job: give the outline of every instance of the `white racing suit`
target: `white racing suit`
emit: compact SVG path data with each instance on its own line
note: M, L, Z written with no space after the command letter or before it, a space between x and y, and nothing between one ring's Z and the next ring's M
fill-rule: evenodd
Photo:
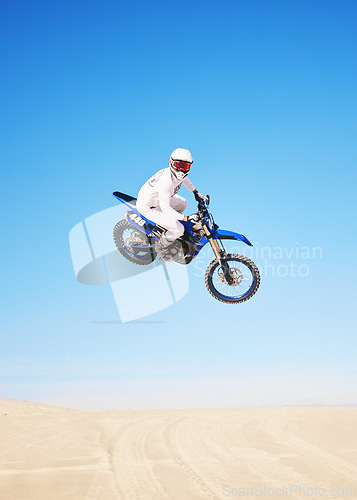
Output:
M158 172L143 185L138 194L136 206L139 212L146 217L166 229L165 237L170 241L173 241L181 236L184 232L184 226L179 221L185 217L181 213L187 208L187 200L176 194L179 190L182 184L192 192L196 189L187 177L182 180L178 180L171 172L170 168L164 168Z

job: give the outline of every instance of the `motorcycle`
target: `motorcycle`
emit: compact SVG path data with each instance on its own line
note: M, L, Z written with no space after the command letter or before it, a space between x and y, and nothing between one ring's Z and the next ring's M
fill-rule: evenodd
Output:
M184 226L185 230L183 235L174 241L169 248L169 254L165 256L159 255L164 260L172 261L184 265L189 264L199 253L205 245L209 243L216 258L208 266L205 275L205 284L210 294L219 301L230 304L235 304L243 302L251 298L257 292L260 282L260 276L258 268L250 259L243 255L226 253L222 240L235 240L243 242L249 246L253 246L251 242L242 234L220 229L214 221L212 214L208 210L211 197L208 196L198 202L197 212L194 222L186 221L180 221ZM127 195L119 192L113 192L114 196L129 209L122 220L115 225L113 232L114 242L119 252L129 261L139 265L149 265L157 258L156 244L165 229L140 214L136 207L136 198Z

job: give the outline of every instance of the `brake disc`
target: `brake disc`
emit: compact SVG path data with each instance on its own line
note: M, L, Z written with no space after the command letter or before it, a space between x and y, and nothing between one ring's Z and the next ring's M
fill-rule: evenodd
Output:
M236 286L240 284L243 280L244 278L243 274L239 269L235 268L230 268L230 275L233 280L233 282L229 285L232 286ZM228 284L223 272L222 268L218 273L220 278L221 282L226 283Z

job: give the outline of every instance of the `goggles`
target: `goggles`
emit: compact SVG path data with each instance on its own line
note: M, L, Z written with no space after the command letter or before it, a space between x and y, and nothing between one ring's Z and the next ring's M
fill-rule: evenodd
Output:
M189 171L191 167L191 163L189 162L176 160L173 160L172 163L172 167L179 171L185 172L189 172Z

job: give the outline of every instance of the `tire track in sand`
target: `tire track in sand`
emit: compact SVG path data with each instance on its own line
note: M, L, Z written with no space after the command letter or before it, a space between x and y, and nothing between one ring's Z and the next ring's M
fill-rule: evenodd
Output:
M109 456L110 464L115 480L116 488L118 496L124 500L132 499L139 500L173 500L169 491L156 475L154 471L155 461L149 458L149 452L147 443L156 429L162 427L162 420L156 415L139 419L134 422L121 426L119 430L110 436L105 448Z
M201 498L211 498L219 500L219 498L213 488L207 483L211 483L210 478L204 479L203 475L197 471L197 467L191 462L184 458L181 450L182 444L180 447L180 432L184 428L184 423L191 419L193 417L188 416L182 417L172 423L166 425L164 433L165 444L170 454L175 462L184 472L188 479L192 481L204 497ZM191 449L192 444L190 444Z

